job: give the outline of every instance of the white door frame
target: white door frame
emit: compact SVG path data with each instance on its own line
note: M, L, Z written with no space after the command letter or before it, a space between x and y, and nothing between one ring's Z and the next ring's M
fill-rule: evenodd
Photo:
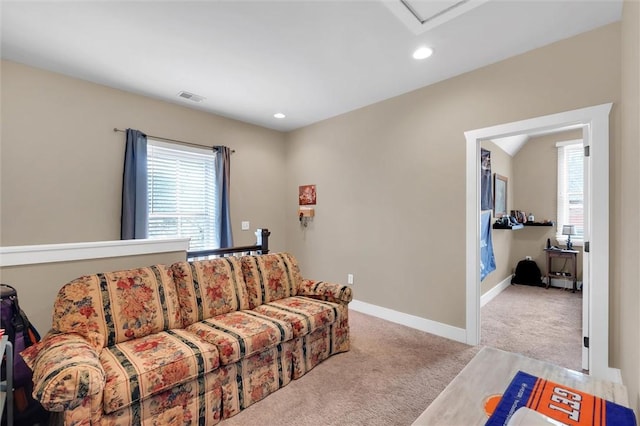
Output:
M476 346L480 341L480 251L478 242L480 237L480 141L527 133L532 134L545 132L564 128L585 126L590 135L591 181L589 198L591 211L590 248L590 286L582 290L589 292L589 330L587 330L590 342L589 371L591 376L616 382L620 380L617 370L609 367L609 115L613 103L599 105L465 132L466 144L466 305L466 343Z
M591 156L583 156L583 223L583 241L591 241L591 193L590 188L592 184L591 177L591 169L592 167ZM583 336L589 336L590 325L590 316L589 312L591 305L590 293L591 283L590 252L586 251L583 245L583 267L582 294L583 298L582 317L582 324ZM591 132L588 126L582 127L582 144L584 150L591 150ZM582 350L582 370L589 370L590 348L585 347L583 341Z

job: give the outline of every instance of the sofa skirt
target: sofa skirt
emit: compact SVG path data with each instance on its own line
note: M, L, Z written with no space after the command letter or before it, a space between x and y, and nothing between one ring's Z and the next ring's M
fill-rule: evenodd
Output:
M220 367L225 378L222 387L222 418L229 418L291 382L292 378L293 359L292 355L293 341L280 343L277 347L271 348L230 365Z
M156 425L178 425L199 424L201 418L206 426L214 425L220 422L222 415L222 387L220 383L220 374L222 373L219 369L202 377L182 384L144 400L109 414L102 414L101 405L98 401L98 407L91 410L91 406L96 404L98 397L92 402L88 397L83 404L72 410L67 410L54 415L51 423L76 426L93 425L109 426Z
M176 387L169 391L154 396L138 404L130 406L111 414L103 416L100 424L107 426L126 426L139 424L145 426L199 424L200 418L204 421L203 425L215 425L221 421L221 399L222 392L221 387L217 387L198 396L191 396L189 390L197 387L197 379L193 381Z
M298 379L332 355L350 350L350 343L348 317L348 310L346 306L340 305L338 309L338 315L335 323L329 325L315 331L305 336L300 337L293 340L293 378Z

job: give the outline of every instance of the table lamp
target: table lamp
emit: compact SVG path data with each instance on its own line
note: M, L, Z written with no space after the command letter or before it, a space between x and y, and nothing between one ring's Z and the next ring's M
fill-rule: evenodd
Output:
M567 250L571 250L573 249L573 245L570 237L575 234L575 225L563 225L562 235L566 235L568 236L566 246Z

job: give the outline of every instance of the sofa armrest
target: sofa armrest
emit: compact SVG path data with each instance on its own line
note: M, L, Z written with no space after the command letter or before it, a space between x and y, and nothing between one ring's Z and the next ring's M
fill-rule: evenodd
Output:
M304 279L299 288L298 294L302 296L306 296L334 302L347 304L352 301L352 291L351 287L334 283L321 281L309 280Z
M60 334L48 333L42 341L28 348L21 353L26 363L33 372L33 397L41 403L44 408L50 411L63 411L77 405L86 397L102 393L105 385L105 373L99 359L99 354L94 348L83 336L76 334Z

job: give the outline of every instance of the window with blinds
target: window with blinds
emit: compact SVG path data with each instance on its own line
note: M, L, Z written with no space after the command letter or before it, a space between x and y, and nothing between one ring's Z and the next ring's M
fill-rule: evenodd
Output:
M195 148L173 144L169 144L149 139L147 147L149 228L148 233L149 238L190 237L190 250L197 250L219 248L218 234L216 230L219 222L216 205L215 164L215 153L211 150Z
M556 238L560 241L564 242L567 238L562 232L562 225L575 225L576 231L576 235L571 236L572 242L582 242L584 238L584 207L583 203L584 155L582 140L557 143L558 153L558 202L557 233Z

